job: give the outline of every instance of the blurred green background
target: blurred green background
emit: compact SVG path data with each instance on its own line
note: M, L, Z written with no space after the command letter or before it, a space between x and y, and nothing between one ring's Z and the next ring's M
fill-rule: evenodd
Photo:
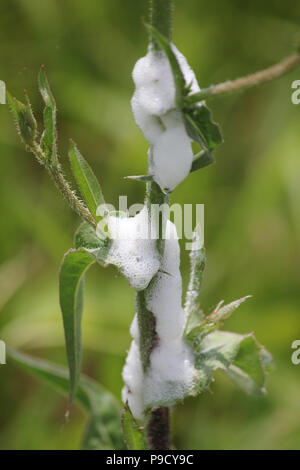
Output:
M253 332L275 357L276 369L267 379L268 395L261 399L246 396L220 372L208 392L177 407L172 416L174 443L178 449L300 449L300 367L291 363L291 343L300 337L300 249L300 131L300 106L291 104L291 82L300 78L300 68L284 78L241 95L223 98L211 103L215 120L221 124L225 142L216 152L217 164L193 174L178 187L171 197L175 203L205 203L205 231L208 262L202 293L203 305L209 311L220 300L230 301L248 294L253 295L227 323L226 328L242 333ZM0 77L14 95L21 99L24 87L28 90L38 117L41 118L42 104L37 88L37 76L40 65L44 63L58 104L59 145L66 173L70 174L66 157L69 137L74 139L100 179L107 202L117 204L119 195L128 194L129 203L142 202L144 189L141 183L124 181L124 175L145 173L147 143L134 123L129 102L133 91L131 71L136 60L146 52L147 36L141 20L147 15L147 0L2 0L0 4ZM18 138L7 106L0 105L0 186L1 190L0 275L0 339L15 348L65 365L66 360L57 286L59 264L65 251L71 247L73 233L80 222L59 195L45 172L24 149ZM241 2L237 0L175 0L174 42L187 57L203 87L245 74L270 65L291 52L300 20L300 3L295 1ZM79 408L73 407L70 420L65 421L66 399L9 363L0 369L0 449L73 449L78 447L85 417ZM134 293L113 268L93 267L87 276L83 327L84 371L102 383L119 398L122 385L121 371L130 341L129 327L134 311ZM186 286L188 271L187 252L182 253L182 269Z

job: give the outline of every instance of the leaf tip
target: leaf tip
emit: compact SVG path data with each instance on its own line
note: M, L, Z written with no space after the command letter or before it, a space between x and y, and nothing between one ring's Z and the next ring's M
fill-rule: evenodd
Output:
M69 138L69 143L71 151L72 149L76 149L77 147L75 141L71 138Z

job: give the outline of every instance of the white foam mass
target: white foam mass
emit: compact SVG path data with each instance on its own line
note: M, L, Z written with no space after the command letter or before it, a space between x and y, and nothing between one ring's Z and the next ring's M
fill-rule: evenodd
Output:
M158 270L160 265L159 257L156 247L156 240L149 238L148 234L149 228L149 220L147 208L145 206L142 211L133 217L125 217L109 216L107 222L108 228L112 241L112 245L107 258L108 262L116 265L128 280L131 286L138 290L142 290L146 288L151 280Z
M133 219L118 219L114 217L109 218L109 230L114 239L109 261L117 264L132 286L138 289L147 289L145 294L146 308L155 315L156 322L157 344L150 354L150 364L144 373L140 354L137 315L135 316L130 329L133 338L123 371L124 387L122 393L122 400L128 403L135 418L142 419L146 408L163 405L168 406L183 398L193 389L197 375L192 355L183 338L185 319L182 303L182 281L180 271L180 252L175 225L168 221L166 227L169 237L166 237L162 259L158 259L155 240L144 240L138 235L139 227L144 227L148 216L145 209ZM135 90L131 103L135 120L150 144L149 155L149 171L157 183L165 190L172 190L190 173L193 157L190 139L186 132L181 110L177 108L175 100L175 85L169 62L163 51L157 52L150 47L146 56L137 61L133 71ZM200 90L194 74L183 55L172 45L186 82L194 93ZM123 241L118 238L121 232ZM154 277L153 282L149 285L150 280Z
M196 377L196 371L194 367L192 354L184 342L183 337L185 318L181 300L182 290L182 281L180 271L180 252L175 225L168 220L166 228L168 237L165 241L165 245L161 268L150 287L146 291L146 308L153 313L156 319L156 332L158 336L158 344L150 354L150 365L144 375L140 358L137 316L135 316L130 329L133 339L123 371L123 377L125 384L122 393L122 398L124 402L128 401L129 406L134 416L139 419L143 419L143 410L148 407L162 405L169 406L182 399L193 389Z
M127 356L125 365L123 369L122 375L125 385L122 390L122 398L123 402L128 404L134 417L138 419L142 419L144 414L144 400L143 381L144 377L139 348L139 336L137 320L137 316L135 314L130 330L131 335L133 339Z
M186 132L181 111L176 108L175 97L175 85L169 61L163 51L155 51L150 47L146 56L138 60L133 70L133 80L136 88L131 103L135 120L149 142L151 146L149 164L149 169L155 181L165 190L172 190L190 173L193 157L190 139ZM174 51L187 84L191 86L191 91L197 93L200 89L193 71L188 64L184 56L172 45Z
M145 377L144 390L144 402L146 407L155 405L158 401L169 405L182 398L193 389L196 377L196 371L193 364L194 360L188 346L184 343L183 336L185 321L185 317L182 305L182 280L180 270L180 250L175 226L172 222L168 221L166 229L170 238L165 240L164 254L161 269L152 285L147 289L146 298L146 308L156 316L156 331L159 338L158 346L152 352L150 358L150 366Z

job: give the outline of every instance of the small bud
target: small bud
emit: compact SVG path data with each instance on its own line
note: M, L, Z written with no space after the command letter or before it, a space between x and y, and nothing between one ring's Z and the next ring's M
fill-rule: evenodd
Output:
M223 305L225 301L221 300L215 309L215 310L206 317L206 321L217 323L218 322L222 322L228 318L244 301L251 297L251 295L248 295L244 297L234 301L226 305Z
M37 130L37 124L33 114L28 96L25 91L26 105L11 96L9 93L7 93L9 105L14 115L17 128L21 138L25 144L32 144L36 136Z

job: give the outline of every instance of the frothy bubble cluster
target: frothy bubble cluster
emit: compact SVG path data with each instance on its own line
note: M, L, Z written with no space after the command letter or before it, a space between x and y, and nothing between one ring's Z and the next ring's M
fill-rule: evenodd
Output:
M192 354L184 342L183 335L185 320L181 302L181 286L182 282L179 268L180 264L180 252L175 225L168 221L167 226L169 237L165 241L165 245L161 268L146 293L146 306L148 311L152 312L156 320L156 331L158 338L158 344L151 353L149 366L145 374L142 369L139 346L139 335L137 321L137 316L135 316L130 330L133 339L123 372L123 377L125 384L122 394L123 402L127 401L134 416L139 419L143 418L144 409L148 407L163 406L169 406L182 399L193 390L197 374L194 367Z
M154 51L151 46L146 56L138 60L133 71L133 78L136 89L131 102L135 120L150 144L149 161L149 170L156 182L165 190L172 190L190 173L193 157L191 145L191 140L187 134L183 120L181 111L176 108L175 97L175 87L172 72L166 55L161 51ZM187 84L191 85L191 91L197 93L200 89L194 74L183 55L172 45L174 51Z
M148 235L149 223L148 211L145 207L140 213L133 217L124 217L110 216L108 219L108 229L113 243L108 255L108 262L116 265L128 280L131 286L138 290L142 290L146 288L151 280L158 270L160 265L159 257L156 248L156 240L151 239Z

